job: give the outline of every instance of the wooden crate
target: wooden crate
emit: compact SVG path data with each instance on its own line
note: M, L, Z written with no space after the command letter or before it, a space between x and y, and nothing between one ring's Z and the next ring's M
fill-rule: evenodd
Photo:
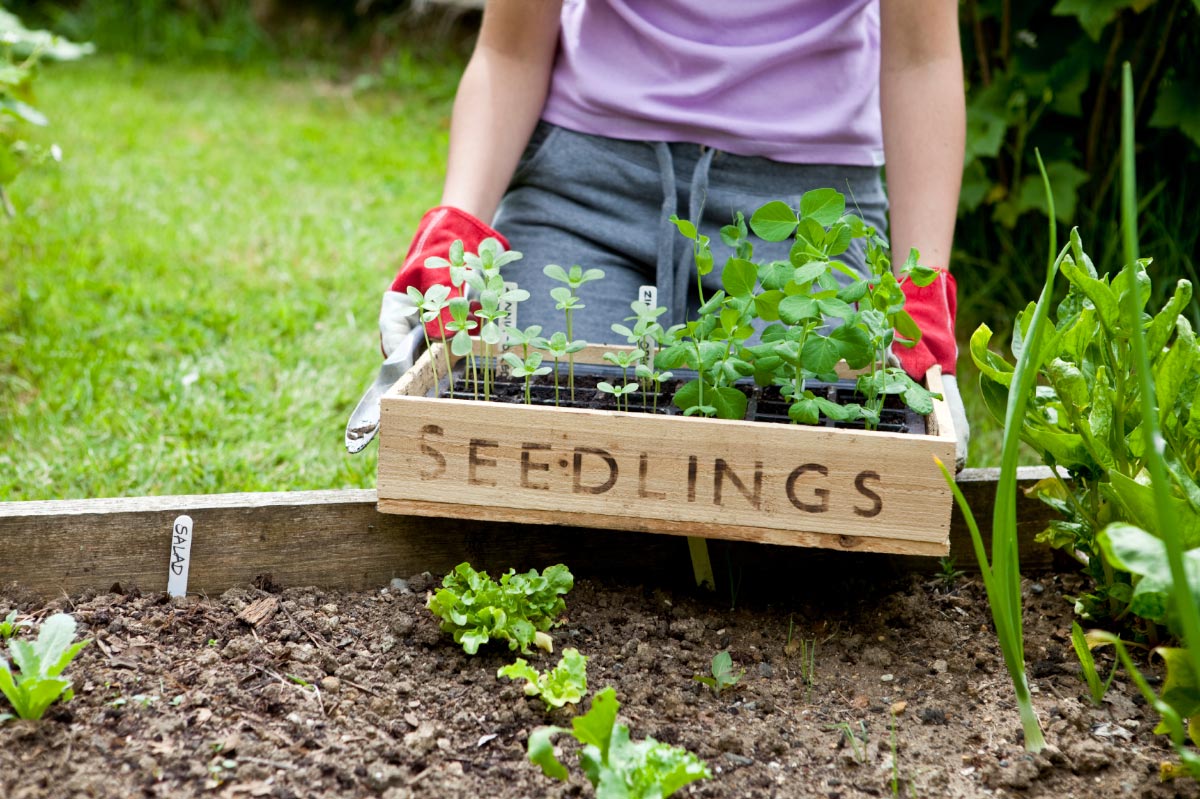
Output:
M952 496L932 456L953 464L956 441L948 407L939 401L926 421L928 435L874 432L796 425L548 407L434 398L433 356L445 364L437 343L382 399L378 469L378 510L386 513L639 531L848 550L939 556L948 554ZM576 363L601 363L602 353L615 347L591 347L576 356ZM931 390L941 391L940 370L927 375Z

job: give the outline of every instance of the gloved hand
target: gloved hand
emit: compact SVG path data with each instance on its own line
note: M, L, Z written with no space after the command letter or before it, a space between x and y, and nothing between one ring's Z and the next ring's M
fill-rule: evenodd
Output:
M893 352L908 375L917 380L923 379L929 368L936 364L941 367L943 378L943 397L950 409L957 435L956 467L961 470L965 464L969 439L969 427L955 375L958 350L954 330L957 303L955 279L948 271L943 272L927 287L919 287L906 279L901 285L906 297L905 309L916 323L922 334L921 338L913 348L900 344L893 346Z
M439 206L428 211L422 218L404 261L389 290L384 294L380 315L381 347L386 358L396 353L397 348L410 342L419 346L420 338L407 336L418 325L418 310L405 290L411 286L425 293L432 285L441 284L451 288L450 298L460 296L460 289L452 287L448 267L429 268L424 265L427 258L434 257L447 258L450 246L455 240L461 240L467 252L475 252L485 238L495 238L507 249L507 240L488 225L462 210L448 206ZM426 324L431 336L440 335L436 318ZM443 311L442 324L451 321L448 309Z

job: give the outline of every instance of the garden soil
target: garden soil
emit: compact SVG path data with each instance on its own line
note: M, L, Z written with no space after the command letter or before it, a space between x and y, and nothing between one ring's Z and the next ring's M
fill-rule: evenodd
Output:
M1011 691L978 579L848 574L821 583L764 587L747 574L745 592L671 592L641 585L581 580L567 598L567 615L553 634L558 648L574 646L587 655L590 689L614 686L634 738L648 736L690 749L708 762L714 777L681 789L680 797L1200 797L1194 782L1160 783L1159 763L1172 758L1150 711L1121 676L1098 708L1090 705L1069 640L1074 577L1050 576L1025 584L1027 650L1034 700L1050 746L1039 756L1024 752ZM176 600L131 590L30 603L15 589L0 594L0 602L41 616L60 610L72 612L90 643L69 671L78 695L40 721L0 725L0 798L27 799L46 797L549 797L593 795L578 769L574 744L562 741L571 783L554 782L525 760L526 737L538 724L569 724L571 709L551 712L495 672L514 657L501 646L467 657L423 606L436 581L425 573L366 594L258 584L216 597ZM725 648L744 675L736 686L717 695L693 679Z

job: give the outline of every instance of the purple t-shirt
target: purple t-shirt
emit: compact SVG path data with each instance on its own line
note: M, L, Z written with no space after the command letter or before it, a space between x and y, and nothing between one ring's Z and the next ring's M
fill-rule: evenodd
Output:
M879 0L564 0L559 48L543 119L580 132L623 139L696 142L740 155L761 156L780 161L876 166L883 163L879 92Z

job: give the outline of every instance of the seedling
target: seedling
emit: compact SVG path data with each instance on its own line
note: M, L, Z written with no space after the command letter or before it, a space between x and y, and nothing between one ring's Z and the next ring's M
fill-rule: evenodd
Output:
M944 556L938 560L940 571L939 578L944 588L948 590L954 586L965 574L962 570L957 568L955 560L952 556Z
M622 369L622 382L628 384L629 380L628 370L641 364L647 353L638 347L631 350L615 352L607 352L602 355L604 360ZM632 392L626 390L628 385L621 390L626 397L625 409L628 410L628 402L627 395Z
M597 797L665 798L692 782L712 776L705 763L687 750L670 746L649 737L637 742L631 741L629 727L616 722L619 705L613 688L609 687L594 695L589 712L572 720L572 729L553 726L539 727L532 731L528 740L528 755L531 762L539 766L546 776L563 781L569 780L569 772L554 754L553 737L562 733L569 733L583 746L579 762Z
M508 365L513 377L524 380L525 404L531 405L531 381L533 377L544 375L551 371L550 367L541 366L543 358L542 354L537 352L528 353L523 360L517 357L514 353L504 352L501 359ZM536 325L534 329L540 330Z
M424 294L414 286L407 287L407 294L414 304L418 311L418 318L421 325L427 349L431 349L431 342L428 328L428 324L437 318L441 333L441 337L444 344L445 332L442 321L442 312L447 306L447 299L451 288L442 284L433 284ZM435 385L439 382L436 360L432 360L431 365L433 369ZM447 359L447 373L449 376L449 363Z
M859 720L857 732L851 722L842 722L825 728L827 729L840 732L841 736L840 742L849 746L855 762L861 764L866 762L867 753L866 746L868 739L868 732L865 722Z
M626 383L618 387L606 381L602 381L597 384L597 389L601 392L613 396L618 410L622 409L622 398L624 398L624 409L628 412L628 395L638 390L638 383Z
M586 663L587 659L574 648L563 649L563 654L557 666L548 672L542 673L534 669L522 658L517 658L513 664L499 668L497 678L506 677L513 680L525 679L524 691L527 696L538 696L545 702L547 711L580 702L587 690Z
M645 363L636 365L635 376L642 382L643 390L652 393L652 413L657 413L658 398L662 390L662 384L673 377L673 373L669 371L658 371Z
M727 650L716 653L713 658L711 664L711 676L696 675L693 679L709 687L715 696L719 696L724 689L734 687L740 680L745 673L745 669L734 672L731 654Z
M551 290L550 295L556 302L556 309L564 311L567 339L574 342L573 331L573 316L575 311L585 307L578 299L578 289L587 283L602 279L604 275L603 270L594 268L584 270L580 265L573 265L568 271L555 264L549 264L542 269L545 275L555 281L566 284ZM572 403L575 399L574 382L574 360L573 353L568 353L569 365L569 384Z
M549 353L554 361L555 406L559 405L560 397L559 363L561 359L572 356L587 346L586 341L569 341L565 333L557 331L548 339L540 339L535 345Z
M1115 662L1107 680L1101 681L1091 649L1093 644L1077 622L1073 622L1071 635L1073 647L1081 666L1082 672L1088 687L1092 703L1097 706L1101 705L1104 697L1114 678L1117 670L1117 666Z
M484 572L475 570L465 561L444 577L442 588L429 598L427 608L442 620L441 630L452 633L455 643L461 644L466 654L476 654L480 646L493 639L507 641L509 648L527 654L533 645L552 652L552 640L547 633L566 606L562 597L573 588L573 576L563 564L548 567L541 575L535 569L520 575L511 569L496 582Z
M17 621L18 612L13 609L0 623L0 641L6 641L14 636L20 628L31 627L33 623L28 619Z
M75 635L76 623L70 615L58 613L48 618L41 625L36 639L31 641L13 638L8 640L8 653L18 670L14 675L7 659L0 658L0 689L18 716L23 719L40 719L51 704L60 699L66 703L74 696L70 680L62 677L62 673L88 641L71 643ZM0 714L0 722L13 717L9 714Z

